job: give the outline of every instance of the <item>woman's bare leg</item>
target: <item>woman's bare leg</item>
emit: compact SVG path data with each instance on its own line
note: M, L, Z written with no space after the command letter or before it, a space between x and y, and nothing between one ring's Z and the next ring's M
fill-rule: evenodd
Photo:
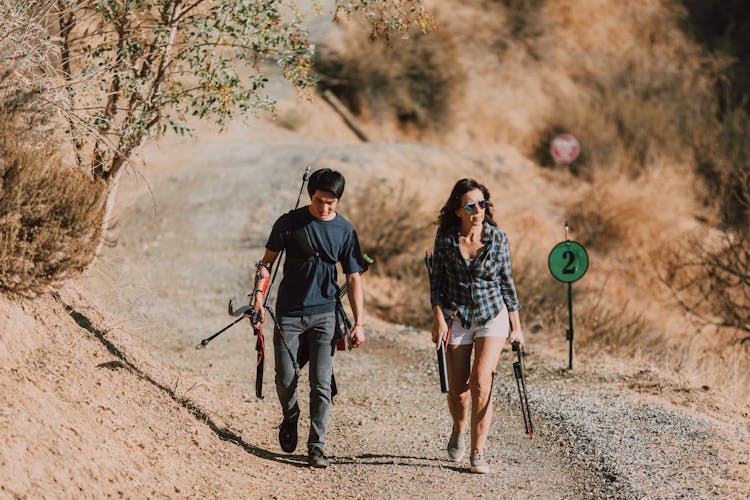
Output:
M471 360L472 344L467 345L449 345L447 349L447 361L449 388L447 396L448 407L453 421L453 427L455 431L460 432L465 431L467 420L470 394L469 389L469 381L471 366Z
M475 359L470 373L469 382L472 402L471 409L471 454L483 453L491 422L492 414L491 396L492 374L497 365L502 348L505 342L505 338L493 337L482 337L475 339L474 345L475 349Z

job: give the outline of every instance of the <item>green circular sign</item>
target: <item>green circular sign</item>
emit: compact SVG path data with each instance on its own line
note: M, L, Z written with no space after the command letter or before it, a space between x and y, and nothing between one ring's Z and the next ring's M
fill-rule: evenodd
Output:
M569 283L576 281L582 277L588 269L589 261L587 253L584 247L580 244L574 241L564 241L557 244L551 251L548 258L548 266L552 275L559 281Z

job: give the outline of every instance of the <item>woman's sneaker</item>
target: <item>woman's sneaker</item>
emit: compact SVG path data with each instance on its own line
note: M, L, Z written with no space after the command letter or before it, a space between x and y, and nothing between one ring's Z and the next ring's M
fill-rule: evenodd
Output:
M487 474L489 471L489 467L488 463L484 459L481 454L474 454L470 456L471 470L472 473Z
M465 438L464 434L459 432L453 431L450 437L447 447L447 450L449 457L455 461L460 461L463 456L465 452L466 447Z

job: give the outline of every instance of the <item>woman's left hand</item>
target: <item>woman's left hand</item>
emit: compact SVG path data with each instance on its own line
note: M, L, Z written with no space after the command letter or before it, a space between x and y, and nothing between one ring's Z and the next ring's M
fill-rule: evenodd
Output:
M512 344L514 341L518 341L521 346L525 345L525 340L523 332L521 328L517 328L517 329L511 331L508 337L508 342Z

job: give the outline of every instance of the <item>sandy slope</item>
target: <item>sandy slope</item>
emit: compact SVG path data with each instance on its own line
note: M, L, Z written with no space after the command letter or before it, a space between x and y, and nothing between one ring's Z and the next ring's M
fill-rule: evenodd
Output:
M173 496L234 496L242 494L237 482L245 476L233 470L233 464L241 460L250 463L258 459L236 446L227 446L217 433L211 429L211 416L179 399L185 388L176 383L177 375L150 362L150 356L126 334L119 335L106 329L108 323L83 297L75 286L67 285L59 293L59 298L47 297L21 304L2 301L2 371L0 378L4 403L0 411L3 445L0 454L0 497L34 497ZM253 486L258 494L269 491L259 482ZM203 459L192 460L198 449Z

